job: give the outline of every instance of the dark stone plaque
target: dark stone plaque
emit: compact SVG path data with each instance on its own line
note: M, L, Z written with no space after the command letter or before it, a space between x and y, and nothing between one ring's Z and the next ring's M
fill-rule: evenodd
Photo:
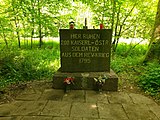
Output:
M105 71L109 72L110 70L110 59L111 47L112 33L111 29L65 29L60 29L60 44L61 64L61 71L64 72L101 72Z

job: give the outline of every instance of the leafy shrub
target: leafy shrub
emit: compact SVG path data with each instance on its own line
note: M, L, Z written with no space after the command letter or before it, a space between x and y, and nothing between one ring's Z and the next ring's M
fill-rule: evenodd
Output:
M3 87L9 84L13 83L17 83L25 81L46 79L50 80L52 78L53 74L59 67L59 49L57 43L54 48L50 49L51 48L39 49L31 49L33 50L27 49L17 49L13 48L7 49L3 49L0 53L0 87Z
M111 61L111 68L117 73L121 72L125 70L124 61L123 63L122 58L118 57L120 58L115 58L115 59Z
M145 72L144 72L140 78L139 82L139 86L143 88L146 92L152 95L157 95L160 91L160 65L157 63L150 63L146 68Z
M130 71L132 71L134 66L134 68L141 63L142 59L142 57L137 56L133 56L123 57L119 56L117 57L113 60L111 62L111 68L117 73L127 71L125 72Z
M133 45L129 45L125 43L120 43L118 46L114 59L111 60L111 68L117 73L126 71L124 72L132 71L136 66L137 68L137 65L141 64L141 63L143 59L144 54L145 56L146 49L146 45L137 45L134 49L133 48L130 52L126 57L125 54L130 48L134 46L134 43Z
M119 44L114 58L115 59L111 60L111 67L121 78L126 80L127 77L128 82L137 84L147 93L156 97L157 98L159 98L160 94L160 64L156 63L156 62L143 65L142 63L147 47L147 45L139 45L137 46L133 49L130 52L126 57L125 54L128 50L130 45L124 44Z
M147 47L149 46L140 44L139 45L133 44L129 44L129 45L125 43L119 43L119 44L116 51L116 55L121 56L127 57L128 56L138 56L145 55L146 52L148 48Z

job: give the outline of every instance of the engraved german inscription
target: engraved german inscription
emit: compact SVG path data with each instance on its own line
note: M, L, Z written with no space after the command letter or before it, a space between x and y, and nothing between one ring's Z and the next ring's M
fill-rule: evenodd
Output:
M89 29L90 30L77 29L73 30L61 29L60 32L60 37L61 63L62 71L109 71L110 67L110 58L111 34L111 30L107 30Z

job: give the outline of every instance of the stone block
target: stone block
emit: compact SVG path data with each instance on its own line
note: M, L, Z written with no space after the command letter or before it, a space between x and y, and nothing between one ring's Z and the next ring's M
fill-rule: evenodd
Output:
M103 85L103 90L108 91L117 91L118 89L118 78L116 74L115 74L113 70L110 70L110 72L77 72L73 73L67 72L61 72L61 69L60 69L54 74L53 79L53 88L58 89L64 89L64 78L65 80L66 76L68 77L72 77L76 78L74 80L74 85L71 86L71 89L81 89L88 90L86 89L91 90L96 89L96 87L95 83L94 78L98 78L100 76L107 76L108 79L105 82L104 87Z
M105 71L109 72L110 70L110 62L111 46L112 34L112 30L110 29L100 29L102 30L96 29L76 29L72 30L68 29L60 29L60 45L61 67L63 72L91 72L89 71L96 72L101 72Z

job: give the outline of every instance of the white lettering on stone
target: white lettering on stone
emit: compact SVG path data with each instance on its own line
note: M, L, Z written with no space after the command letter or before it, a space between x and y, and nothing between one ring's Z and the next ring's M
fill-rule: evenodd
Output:
M77 52L73 52L72 55L72 57L83 57L83 53Z
M83 34L71 34L70 37L72 39L82 39L81 35Z
M71 40L71 45L91 45L91 44L89 40Z
M91 63L91 59L87 58L80 58L79 61L79 63L89 63L87 64Z
M94 52L98 52L99 51L99 47L91 46L72 46L72 51L85 51L83 52L87 51Z
M93 40L97 39L100 39L100 34L83 34L83 39L95 39Z
M72 57L71 52L63 52L61 56L64 57Z

